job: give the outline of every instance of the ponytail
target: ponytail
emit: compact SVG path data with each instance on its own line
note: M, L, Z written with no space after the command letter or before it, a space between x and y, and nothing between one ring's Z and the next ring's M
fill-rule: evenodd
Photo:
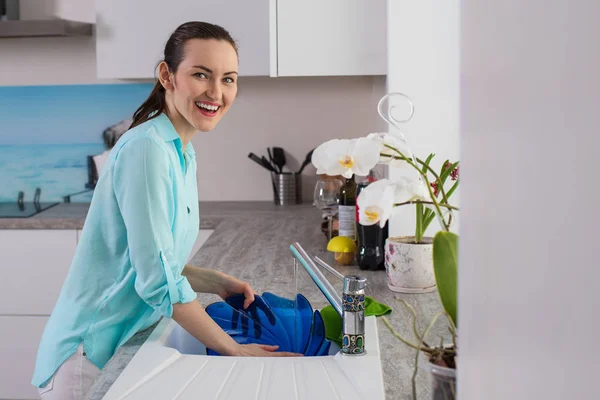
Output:
M159 81L157 81L152 91L147 99L135 112L133 116L133 121L129 129L133 128L147 121L156 117L163 112L166 111L165 89Z

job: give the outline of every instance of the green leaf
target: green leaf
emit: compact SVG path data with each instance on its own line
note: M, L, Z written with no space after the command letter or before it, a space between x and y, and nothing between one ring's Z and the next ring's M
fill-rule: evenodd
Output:
M428 210L432 212L424 219L423 223L423 227L424 231L425 231L436 216L435 212Z
M422 173L425 174L426 174L428 170L427 168L429 165L431 161L435 155L434 153L431 153L426 160L423 166L422 167Z
M451 317L456 327L457 325L457 281L458 259L458 235L451 232L439 231L435 236L433 242L433 259L434 269L438 291L443 306L445 310Z
M447 198L449 199L452 194L453 194L456 189L458 185L459 181L457 180L453 185L450 190L446 193Z

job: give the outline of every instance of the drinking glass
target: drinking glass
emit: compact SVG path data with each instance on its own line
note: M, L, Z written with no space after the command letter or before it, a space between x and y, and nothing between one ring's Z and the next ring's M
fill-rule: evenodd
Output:
M326 180L322 179L317 181L314 192L314 200L315 206L321 210L323 215L327 217L328 223L328 239L331 240L332 236L332 217L338 212L339 194L340 190L343 184L341 180L337 179Z

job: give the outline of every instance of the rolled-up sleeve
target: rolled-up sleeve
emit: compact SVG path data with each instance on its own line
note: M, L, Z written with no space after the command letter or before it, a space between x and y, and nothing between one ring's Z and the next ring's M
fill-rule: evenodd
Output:
M151 138L130 139L120 150L116 157L114 171L114 189L118 204L126 227L130 261L135 273L135 290L144 301L166 317L172 317L174 303L187 303L196 299L196 294L185 277L180 274L183 266L174 265L175 261L172 227L174 212L173 172L167 151Z

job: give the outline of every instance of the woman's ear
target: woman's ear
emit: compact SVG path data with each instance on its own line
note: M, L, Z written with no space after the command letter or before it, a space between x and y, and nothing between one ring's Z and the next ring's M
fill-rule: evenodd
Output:
M158 78L162 86L166 89L173 89L173 77L170 71L166 62L163 61L159 64L158 69Z

